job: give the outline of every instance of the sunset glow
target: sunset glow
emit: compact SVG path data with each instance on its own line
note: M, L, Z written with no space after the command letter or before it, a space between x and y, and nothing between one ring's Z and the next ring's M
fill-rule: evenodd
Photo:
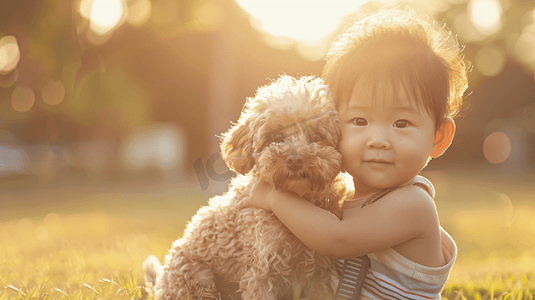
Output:
M304 44L317 44L329 36L339 26L343 17L354 12L361 6L367 2L366 0L356 1L343 0L325 1L315 1L297 0L293 1L275 0L235 0L243 9L250 14L250 21L253 27L269 36L264 39L273 46L279 46L280 40L286 38L286 44L292 44L288 39ZM273 38L279 38L279 40Z

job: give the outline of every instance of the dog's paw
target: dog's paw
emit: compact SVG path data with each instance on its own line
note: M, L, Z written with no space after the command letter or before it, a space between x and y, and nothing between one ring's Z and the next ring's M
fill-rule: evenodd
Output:
M142 264L142 268L144 272L145 281L146 289L149 294L154 295L154 287L157 277L163 273L163 268L160 262L157 257L153 255L149 255Z

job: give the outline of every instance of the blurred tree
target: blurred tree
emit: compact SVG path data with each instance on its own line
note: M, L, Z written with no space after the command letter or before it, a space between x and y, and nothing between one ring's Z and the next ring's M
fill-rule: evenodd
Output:
M183 127L189 140L187 166L191 169L195 160L200 157L205 160L217 151L217 135L226 130L238 117L246 98L254 95L256 88L283 73L295 76L320 74L324 60L309 60L303 57L296 43L277 49L268 46L265 34L252 28L249 14L232 0L188 0L179 2L171 0L127 0L121 21L107 34L100 36L91 30L91 20L80 13L80 1L62 0L30 1L2 1L0 5L0 36L13 35L17 39L21 54L17 68L9 74L0 74L0 127L9 130L28 144L68 145L77 142L104 137L119 145L131 130L154 123L173 123ZM465 45L465 56L473 65L465 106L458 121L457 141L442 159L432 162L430 167L448 165L454 162L485 164L482 147L488 125L497 119L518 118L535 102L533 74L535 67L535 41L535 25L534 2L526 0L460 0L436 1L412 0L409 5L444 22L458 34L460 42ZM13 110L11 99L14 90L18 84L30 87L35 94L35 103L26 113ZM64 89L64 99L53 106L43 101L42 90L51 80L62 82ZM533 134L528 123L519 137L531 150L535 149ZM386 4L397 5L405 1L367 1L362 10L372 11ZM136 23L127 12L149 13L147 21ZM358 13L344 17L344 24L330 36L335 37ZM528 151L524 160L533 167L534 151Z

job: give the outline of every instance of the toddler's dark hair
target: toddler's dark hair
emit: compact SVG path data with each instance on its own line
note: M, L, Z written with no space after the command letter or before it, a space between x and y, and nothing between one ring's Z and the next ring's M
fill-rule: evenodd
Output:
M412 10L395 8L395 9L381 10L357 22L339 37L332 45L327 55L327 62L321 75L335 96L335 104L338 110L341 105L347 104L356 95L380 99L386 88L393 88L397 95L407 95L411 100L424 107L434 119L436 130L440 128L446 117L456 117L462 105L463 94L468 86L467 77L467 69L457 40L449 30L433 21L420 19Z

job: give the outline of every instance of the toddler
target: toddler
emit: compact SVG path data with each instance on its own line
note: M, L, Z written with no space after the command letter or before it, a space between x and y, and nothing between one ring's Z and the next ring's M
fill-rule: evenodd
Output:
M244 198L242 206L251 206L270 210L305 244L319 253L341 261L367 255L370 264L360 291L360 299L439 299L456 256L455 241L441 228L433 198L435 189L428 180L418 175L431 159L442 155L452 142L455 131L454 118L461 108L463 94L467 87L466 70L457 42L447 30L432 22L419 19L413 12L398 9L380 11L356 23L333 44L327 56L327 62L322 75L335 97L335 105L339 115L342 137L339 150L343 157L343 169L354 178L354 195L343 203L341 219L332 214L313 205L294 194L273 189L267 182L257 183L249 192L251 197ZM338 298L343 298L344 287L340 286Z

